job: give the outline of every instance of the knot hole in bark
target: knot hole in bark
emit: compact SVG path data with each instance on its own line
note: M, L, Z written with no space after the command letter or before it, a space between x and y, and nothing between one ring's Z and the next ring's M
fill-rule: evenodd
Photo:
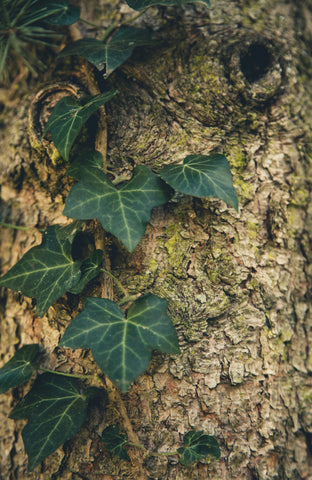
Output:
M263 35L253 32L249 32L244 34L237 40L230 44L225 55L226 68L230 80L237 92L247 103L260 106L274 100L282 93L285 82L285 72L282 47L274 40Z
M273 57L272 55L265 45L259 42L255 42L248 46L247 51L241 53L240 60L240 64L242 72L249 83L253 83L256 82L263 76L272 68L273 62Z

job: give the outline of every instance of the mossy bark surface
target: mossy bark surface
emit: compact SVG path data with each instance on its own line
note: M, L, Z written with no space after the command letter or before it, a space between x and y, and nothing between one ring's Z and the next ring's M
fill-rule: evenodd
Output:
M136 51L130 60L106 81L121 92L107 105L105 121L99 116L85 129L79 142L89 142L92 146L105 143L107 134L107 166L121 175L130 173L136 165L144 164L157 171L165 164L178 163L188 154L224 153L229 160L240 203L239 214L218 200L177 195L165 206L154 209L146 234L131 256L118 242L90 221L86 227L97 246L104 246L112 273L126 286L130 294L151 292L169 300L169 312L179 334L181 356L154 354L149 368L122 397L108 381L101 400L90 406L89 418L79 433L29 474L21 434L23 423L9 420L7 415L30 386L20 387L0 396L0 478L13 480L144 479L162 480L209 479L288 480L312 478L312 362L311 269L312 87L311 83L312 3L308 1L248 0L214 0L209 10L200 4L174 8L152 7L133 24L155 29L160 45ZM54 62L44 75L36 80L25 75L14 91L4 87L0 91L1 111L0 150L1 221L30 227L28 232L1 228L1 273L5 273L30 248L40 242L39 228L70 221L61 214L72 181L65 174L66 166L57 160L50 143L35 142L31 121L32 102L40 90L58 82L76 84L90 92L95 83L100 90L104 85L80 59ZM90 353L58 348L58 343L65 328L82 308L82 299L64 296L52 306L43 318L38 317L31 299L3 289L0 308L1 366L25 343L41 343L45 351L45 366L78 373L99 372ZM203 461L187 468L179 464L176 456L144 457L133 446L130 450L131 463L109 456L98 436L110 423L120 423L120 429L151 452L175 451L190 428L216 436L222 449L220 461ZM121 1L109 2L82 2L82 17L107 28L112 21L126 21L135 13ZM91 283L87 295L104 295L119 301L121 292L104 276ZM83 35L94 36L91 27L77 25ZM50 109L45 102L42 122Z

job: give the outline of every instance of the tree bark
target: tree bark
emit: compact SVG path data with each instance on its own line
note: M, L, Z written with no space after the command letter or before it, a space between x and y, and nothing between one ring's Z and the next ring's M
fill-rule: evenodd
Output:
M152 7L133 24L154 28L160 41L155 47L137 50L129 61L106 81L121 92L106 106L106 123L101 116L92 143L98 145L108 132L107 165L119 174L130 174L134 166L144 163L156 171L163 165L179 162L188 154L225 153L230 163L240 203L239 214L220 201L176 195L166 206L154 209L146 234L131 256L117 241L89 223L87 228L105 248L113 272L132 294L151 292L169 300L169 312L178 332L182 355L173 356L155 353L148 369L123 396L107 381L107 396L91 406L87 422L76 436L48 458L29 475L21 434L24 422L9 420L7 415L30 386L19 387L0 397L0 479L11 479L148 479L158 480L213 479L279 480L312 479L312 399L311 238L312 224L311 197L312 153L311 149L312 89L311 83L312 7L311 1L214 0L210 10L199 4L172 8ZM71 182L65 175L66 165L56 161L50 142L34 140L34 96L52 85L67 82L89 92L95 83L103 88L102 80L94 79L83 61L75 59L59 62L37 79L25 76L16 90L0 89L2 146L0 154L1 195L1 221L31 227L27 232L1 228L1 270L4 274L29 248L41 242L38 228L70 221L61 214ZM1 365L8 361L17 349L30 342L43 344L47 367L76 372L98 371L90 353L57 348L61 334L83 305L64 296L40 319L31 300L10 290L3 290L0 313ZM187 468L177 462L177 457L144 457L131 447L131 463L109 456L98 436L110 423L120 423L120 428L151 452L173 451L180 446L184 434L192 428L217 437L221 448L220 461L202 461ZM81 2L82 17L107 28L113 19L119 22L127 20L134 14L122 1ZM118 288L112 293L106 276L89 286L91 294L104 294L118 300ZM46 100L38 128L59 94L54 92L48 105ZM77 25L83 35L94 36L91 27Z

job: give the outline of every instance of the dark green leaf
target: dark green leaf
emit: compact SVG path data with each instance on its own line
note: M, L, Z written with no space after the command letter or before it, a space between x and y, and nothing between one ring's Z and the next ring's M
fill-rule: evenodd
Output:
M181 5L187 3L195 3L199 2L204 3L208 6L210 6L210 0L127 0L128 5L132 8L136 10L141 10L147 7L154 5L175 6Z
M78 21L80 17L80 8L70 5L67 0L55 0L49 3L45 2L43 3L48 12L52 13L46 18L46 22L52 25L70 25Z
M120 431L119 426L115 425L110 425L103 431L102 435L102 439L105 444L106 450L110 452L114 455L118 456L127 461L131 461L127 451L124 447L128 442L126 434L121 434Z
M34 370L38 369L38 364L34 361L38 355L39 351L39 344L32 344L30 345L26 345L16 352L14 356L0 369L0 393L4 393L11 388L23 383L30 379Z
M16 291L20 291L24 294L37 300L37 310L39 315L42 316L53 302L79 282L81 274L80 268L82 261L73 261L71 254L71 246L74 236L81 227L81 222L75 222L67 227L61 227L57 225L48 227L43 234L41 245L31 248L12 269L0 279L0 286L6 286Z
M85 150L78 155L73 161L70 166L66 171L66 174L72 177L77 180L79 180L81 176L81 168L89 169L90 168L101 168L103 164L103 157L101 153L97 151L93 150Z
M85 310L76 317L67 329L60 343L61 346L73 348L90 348L97 363L104 373L125 392L133 380L146 370L151 357L152 350L157 349L167 353L179 353L178 339L170 318L167 314L167 301L151 294L139 298L129 307L126 320L121 309L112 300L97 298L87 298Z
M184 465L190 465L195 462L197 462L209 455L214 457L219 460L220 456L220 451L218 443L216 439L212 436L207 435L202 432L204 431L198 431L190 430L184 437L183 443L186 446L178 448L178 452L181 456L180 463Z
M133 251L144 234L146 226L150 219L152 208L167 202L172 194L172 190L156 175L145 166L139 166L134 169L133 177L118 190L104 173L94 168L84 169L81 180L70 190L65 206L64 213L68 217L87 220L94 218L99 219L104 229L118 237L131 252Z
M90 257L83 261L81 268L81 278L77 284L73 287L68 290L70 293L77 294L81 293L86 285L90 281L94 278L100 273L103 256L103 250L96 250Z
M117 94L117 90L114 90L91 97L87 97L82 99L78 99L70 96L62 98L55 106L49 119L45 127L43 134L44 135L49 131L51 132L53 141L61 156L68 162L70 150L75 140L83 126L94 112L102 105L111 99L115 95Z
M213 154L208 156L204 155L190 155L185 158L182 165L168 165L161 170L159 174L166 182L176 190L183 193L197 197L214 197L223 200L229 205L238 210L238 199L233 185L233 181L229 164L225 156L220 154Z
M108 76L131 56L135 47L141 46L152 45L155 43L152 39L150 31L133 27L122 27L105 43L99 40L93 39L83 39L69 44L60 52L59 57L63 57L69 55L78 55L85 58L100 70L106 69L106 76Z
M23 439L26 451L29 459L28 468L31 471L62 444L76 434L85 419L88 402L88 392L80 393L78 380L67 377L50 374L43 374L38 377L31 390L13 410L9 418L16 419L28 418L28 422L23 431Z

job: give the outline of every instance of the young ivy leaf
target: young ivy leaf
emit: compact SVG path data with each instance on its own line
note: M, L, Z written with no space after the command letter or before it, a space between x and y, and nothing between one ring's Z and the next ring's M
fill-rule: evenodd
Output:
M102 154L98 151L94 150L84 150L73 160L69 167L66 171L66 174L72 177L76 180L80 180L81 176L81 169L84 168L88 170L90 168L96 168L101 169L103 162L103 158Z
M59 346L74 348L90 348L97 363L101 369L123 392L127 391L129 384L147 369L151 356L152 350L157 349L163 352L176 354L180 352L176 332L169 317L166 312L168 306L167 301L155 295L149 294L138 299L129 307L126 319L121 309L111 300L99 298L87 298L85 308L72 322L67 329L61 341Z
M57 57L62 57L70 55L78 55L83 57L95 66L101 71L105 68L105 76L108 77L112 72L129 59L136 47L143 46L154 45L155 42L152 38L151 34L148 30L131 27L121 27L114 35L105 42L95 39L82 39L68 44L60 53Z
M4 276L0 278L0 286L5 286L17 291L21 291L24 295L37 299L37 307L38 315L42 316L52 303L73 287L80 281L81 273L80 269L82 262L81 260L74 261L71 256L71 246L75 235L81 227L82 222L73 222L73 224L65 227L61 227L57 225L48 227L43 234L41 245L32 248L24 255L20 261L11 268Z
M81 277L78 283L77 283L67 291L74 294L80 294L88 283L100 273L102 264L103 256L103 250L96 250L91 256L82 262L81 267Z
M124 447L128 442L127 436L124 434L120 434L120 430L118 425L109 425L102 433L102 439L105 445L106 450L119 457L127 461L131 461L127 451Z
M111 91L100 94L93 97L75 98L70 96L62 98L55 106L43 132L43 137L49 130L51 133L53 142L62 157L67 161L69 160L69 154L72 146L82 127L93 113L101 106L107 102L119 92L116 90L111 90Z
M238 201L235 189L234 189L232 176L229 164L225 156L220 154L213 154L208 156L204 155L190 155L185 158L182 165L169 165L164 167L159 173L160 177L164 179L168 184L176 190L185 194L197 197L214 197L223 200L238 211Z
M25 382L30 379L32 375L34 370L38 369L38 363L35 361L38 355L39 351L39 344L32 344L30 345L26 345L19 349L15 354L0 370L0 393L3 393L12 388Z
M200 2L205 4L210 7L210 0L126 0L128 5L132 8L136 10L141 10L148 7L153 5L174 6L178 6L187 3L195 3Z
M80 181L70 189L63 214L69 217L83 220L98 218L104 229L119 238L131 253L134 250L145 232L146 226L150 219L152 208L166 203L172 195L172 189L165 184L162 180L145 166L139 166L134 169L133 179L121 186L119 190L115 187L106 175L97 168L84 169Z
M68 377L55 375L48 373L39 376L30 391L13 410L8 417L16 420L25 418L29 420L22 433L25 449L28 455L28 470L31 471L66 441L76 434L85 420L87 408L90 396L94 394L93 389L87 390L81 393L79 387L78 380Z
M204 431L198 431L190 430L184 437L183 442L185 446L178 448L178 452L181 456L179 460L181 464L188 466L195 462L197 462L209 455L214 457L219 460L220 456L220 451L218 443L216 439L212 436L207 435L202 432Z

